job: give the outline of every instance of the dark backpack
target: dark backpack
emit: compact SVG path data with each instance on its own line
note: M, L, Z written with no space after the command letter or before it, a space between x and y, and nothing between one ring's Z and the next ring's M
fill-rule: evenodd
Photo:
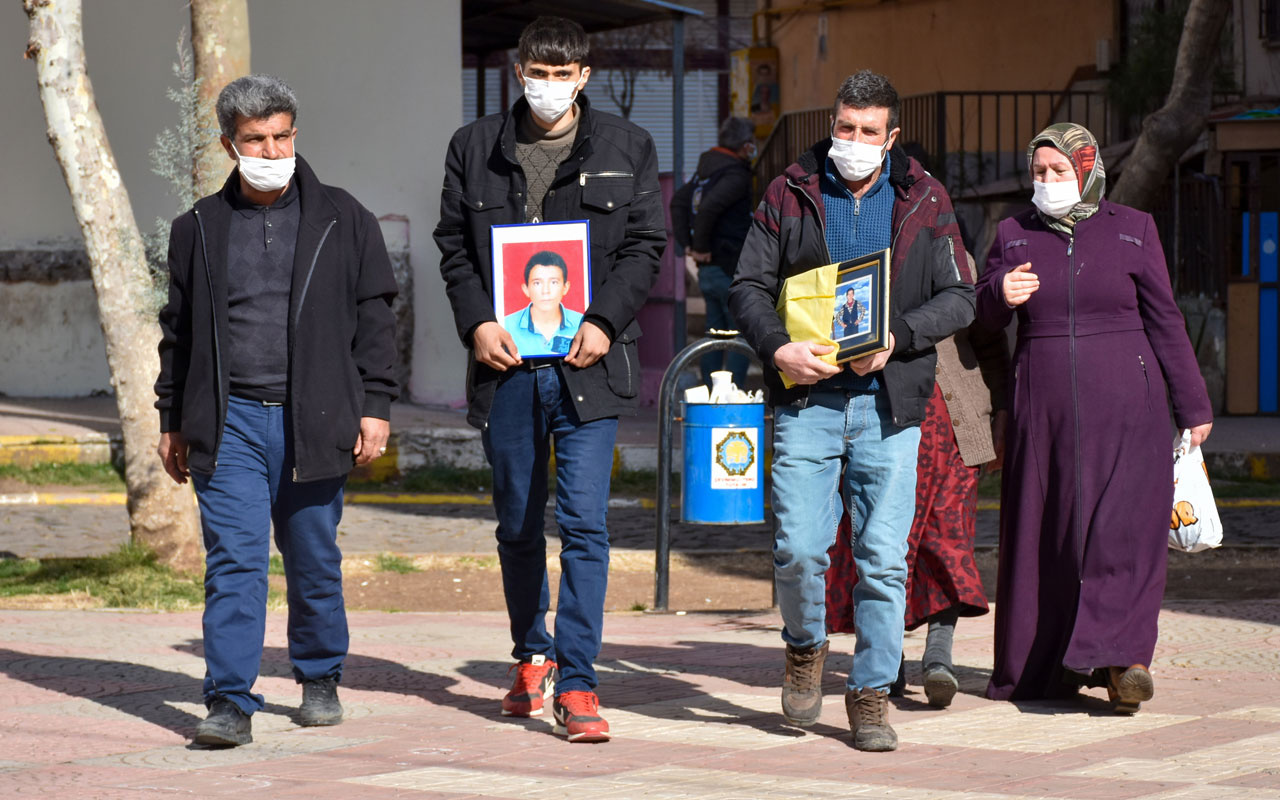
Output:
M685 185L680 188L681 202L685 203L688 219L688 235L692 237L700 205L705 194L713 185L731 169L738 165L728 164L704 176L695 173Z

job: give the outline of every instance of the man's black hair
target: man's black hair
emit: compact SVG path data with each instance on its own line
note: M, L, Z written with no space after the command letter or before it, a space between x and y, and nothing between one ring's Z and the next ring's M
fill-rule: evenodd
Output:
M567 269L567 265L563 257L553 251L548 251L544 250L536 253L529 259L524 269L524 282L527 285L531 271L535 266L557 266L561 271L566 284L569 280Z
M887 78L880 74L864 69L847 77L840 87L834 106L833 114L838 115L842 105L856 109L877 108L881 107L889 109L887 133L898 127L900 107L899 95Z
M540 16L524 28L518 41L518 57L521 65L539 63L554 66L573 64L585 65L589 54L589 45L586 33L580 24L567 18L552 16Z

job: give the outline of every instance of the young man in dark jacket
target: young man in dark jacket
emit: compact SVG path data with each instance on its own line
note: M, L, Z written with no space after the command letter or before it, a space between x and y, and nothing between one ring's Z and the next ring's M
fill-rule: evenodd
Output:
M481 119L456 131L448 150L436 241L442 253L441 269L460 338L468 350L468 420L481 430L486 454L493 469L498 548L517 666L513 686L501 702L504 716L541 715L546 695L552 695L556 730L576 742L607 741L610 729L599 713L594 662L600 650L608 563L608 539L605 522L618 415L634 413L639 381L636 316L656 278L666 236L654 145L648 134L631 123L593 109L581 91L589 77L587 37L580 25L567 19L541 16L522 31L516 74L525 91L509 111ZM591 302L565 357L525 358L494 314L491 226L588 219L590 225ZM554 640L546 628L549 594L543 525L548 488L549 442L556 444L557 509L562 567Z
M941 184L893 147L898 133L899 96L885 77L865 70L843 81L832 115L832 138L818 143L771 183L756 211L730 294L730 306L745 336L761 355L775 421L772 503L776 518L775 577L787 651L782 700L784 718L796 725L813 725L821 710L821 675L827 650L824 576L841 513L838 498L849 497L857 537L853 549L858 578L854 601L857 645L844 699L856 749L874 751L896 749L898 739L887 719L888 689L898 674L903 632L907 542L913 516L919 426L934 383L935 343L969 324L974 314L974 294L958 268L964 253L951 203ZM775 307L784 279L810 269L880 251L891 247L889 349L837 367L817 358L832 351L829 345L791 339ZM778 374L783 372L795 385L785 389Z
M180 484L192 479L200 506L206 557L204 629L204 700L211 713L196 729L196 743L227 746L251 742L251 715L264 707L262 696L251 691L259 670L264 640L270 527L283 558L289 601L288 640L294 676L303 686L302 725L335 725L343 719L336 689L349 643L336 537L346 476L353 465L369 463L386 449L390 403L397 396L394 318L390 304L398 289L376 218L343 190L322 184L306 162L294 154L296 97L280 79L252 74L226 85L216 102L223 146L238 165L219 192L204 198L173 223L169 244L170 298L161 313L160 375L156 385L162 433L157 450L169 475Z
M754 124L744 117L728 117L720 126L717 146L702 154L693 177L672 196L671 213L675 239L684 248L686 257L698 265L698 283L706 304L707 329L734 330L737 326L729 312L728 291L744 240L751 223L752 176L750 162L755 155ZM704 355L700 363L703 380L709 384L711 371L725 369L731 371L738 386L743 387L749 362L744 355L721 353Z

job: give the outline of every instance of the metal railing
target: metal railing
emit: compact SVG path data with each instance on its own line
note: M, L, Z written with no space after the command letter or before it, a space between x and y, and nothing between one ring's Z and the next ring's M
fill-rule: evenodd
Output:
M1104 147L1111 142L1115 122L1105 93L1089 91L969 91L931 93L902 98L900 143L917 142L927 155L926 167L945 184L952 195L992 182L1026 173L1025 150L1030 138L1052 122L1074 121L1090 129ZM762 148L755 166L757 195L808 147L829 135L831 108L825 107L783 113Z

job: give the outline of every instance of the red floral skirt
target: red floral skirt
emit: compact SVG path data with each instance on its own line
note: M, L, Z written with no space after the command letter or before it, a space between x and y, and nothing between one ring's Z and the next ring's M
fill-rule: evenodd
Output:
M955 606L960 616L978 616L988 612L987 598L976 567L973 550L977 507L977 486L980 468L965 466L954 438L951 420L940 390L936 384L922 424L917 469L916 510L908 539L905 629L915 629L936 613ZM847 509L839 524L836 541L829 552L832 561L826 573L826 621L829 632L854 632L853 592L857 577L852 553L850 517Z

